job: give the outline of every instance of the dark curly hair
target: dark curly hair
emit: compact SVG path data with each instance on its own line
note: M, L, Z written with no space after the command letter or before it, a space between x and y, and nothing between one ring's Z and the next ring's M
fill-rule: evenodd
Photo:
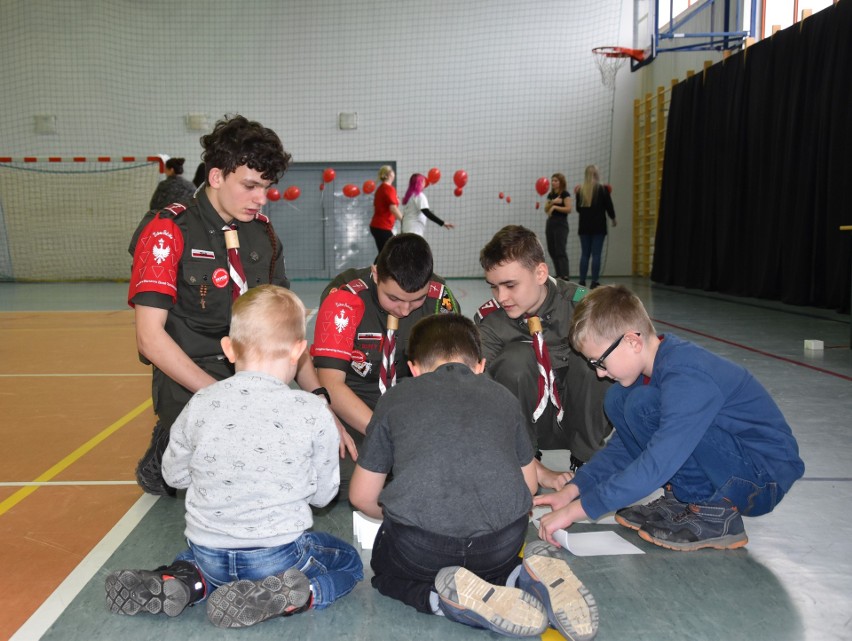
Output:
M219 120L211 133L201 137L200 141L203 148L202 159L205 165L207 175L212 168L219 168L225 177L244 164L250 169L258 171L263 179L276 184L289 166L292 156L284 150L281 140L275 132L255 121L250 121L239 114Z

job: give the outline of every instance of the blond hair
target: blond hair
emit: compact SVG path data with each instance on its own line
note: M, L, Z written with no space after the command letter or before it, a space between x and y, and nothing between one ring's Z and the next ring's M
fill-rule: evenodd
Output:
M598 168L594 165L590 165L585 168L584 181L579 193L580 197L577 206L589 207L591 206L596 192L600 183L600 177Z
M629 332L636 332L646 336L654 334L656 330L644 306L638 296L622 285L600 286L587 294L574 309L569 335L569 339L574 349L578 350L588 342L610 342Z
M229 336L236 356L241 358L253 355L271 358L288 358L292 345L305 339L306 330L305 307L301 300L289 290L279 286L267 284L250 289L234 302Z
M390 174L390 173L394 171L390 165L384 165L379 168L378 173L378 177L380 181L384 181Z

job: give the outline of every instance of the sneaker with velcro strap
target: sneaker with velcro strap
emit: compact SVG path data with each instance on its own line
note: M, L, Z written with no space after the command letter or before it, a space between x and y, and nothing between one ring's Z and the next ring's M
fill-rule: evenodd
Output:
M693 551L705 548L725 550L735 549L745 546L748 542L741 515L737 509L729 504L719 505L704 505L690 504L685 511L672 516L645 523L639 530L640 537L647 541L668 549L680 551Z
M626 507L616 511L615 518L616 522L625 527L638 531L645 523L664 518L670 519L687 509L688 504L677 501L669 486L665 486L663 495L644 505L635 505Z

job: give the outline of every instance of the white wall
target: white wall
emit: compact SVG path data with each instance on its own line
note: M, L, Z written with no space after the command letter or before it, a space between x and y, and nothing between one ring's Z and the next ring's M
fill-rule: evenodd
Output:
M160 153L186 157L190 174L199 156L198 132L188 132L183 119L187 113L242 113L277 130L297 163L396 159L400 192L411 172L440 167L444 180L428 193L437 214L458 224L456 232L429 228L440 274L478 276L478 250L501 225L518 222L544 233L544 210L535 210L534 180L561 170L573 186L581 181L584 165L597 163L612 186L620 225L611 236L606 274L629 274L632 177L632 103L639 75L621 70L615 94L602 87L590 48L615 43L632 19L628 0L435 0L425 3L402 0L242 0L4 0L0 32L0 112L0 155L144 155ZM58 130L54 135L33 134L34 114L56 114ZM358 131L338 131L336 124L338 111L358 111ZM452 173L463 167L471 176L463 198L453 197ZM569 254L574 272L579 258L574 219ZM496 198L499 191L513 197L511 206Z

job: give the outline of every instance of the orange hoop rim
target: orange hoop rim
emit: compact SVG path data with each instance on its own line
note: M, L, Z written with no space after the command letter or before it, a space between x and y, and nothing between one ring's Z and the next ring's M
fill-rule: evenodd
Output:
M644 59L644 51L641 50L615 46L603 46L591 49L593 54L603 56L609 58L631 58L637 62L642 62Z

